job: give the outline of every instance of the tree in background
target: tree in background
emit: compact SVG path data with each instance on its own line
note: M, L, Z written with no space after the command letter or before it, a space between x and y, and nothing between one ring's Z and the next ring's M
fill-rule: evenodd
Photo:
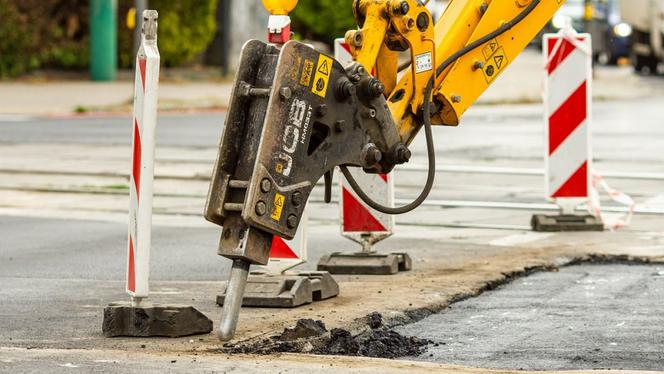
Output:
M31 70L47 67L70 68L84 68L88 63L88 0L0 0L0 77L15 76Z
M0 78L15 77L33 70L47 68L85 70L89 63L89 0L0 0ZM215 33L215 15L217 0L150 0L150 8L159 10L159 47L164 65L169 67L182 65L190 62L205 50ZM127 28L126 21L127 12L134 4L134 0L118 0L118 33L119 65L124 68L131 67L135 58L133 54L133 31Z
M299 2L297 7L291 15L294 30L299 38L320 41L332 46L334 38L344 37L346 31L357 28L354 20L352 8L352 0L318 0L314 1L304 0Z
M170 67L180 66L191 61L204 51L214 36L216 28L215 17L217 0L149 0L149 7L158 11L159 15L158 43L162 61L165 66ZM131 67L135 58L133 54L133 36L132 31L127 29L125 22L127 11L134 5L132 0L121 0L119 7L120 17L122 25L119 30L120 67Z

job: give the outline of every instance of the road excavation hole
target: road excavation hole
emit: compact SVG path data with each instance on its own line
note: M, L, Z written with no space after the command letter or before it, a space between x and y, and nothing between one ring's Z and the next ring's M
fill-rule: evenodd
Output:
M448 308L414 323L398 327L394 330L402 335L433 341L421 354L409 357L416 360L477 367L502 369L549 370L620 369L664 370L664 265L587 264L566 267L557 272L536 273L475 297L452 305Z

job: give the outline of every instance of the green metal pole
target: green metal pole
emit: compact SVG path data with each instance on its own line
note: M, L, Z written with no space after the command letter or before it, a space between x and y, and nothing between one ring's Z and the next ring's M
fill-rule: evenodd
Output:
M116 79L117 63L117 0L90 0L90 71L91 79L95 81L112 81Z

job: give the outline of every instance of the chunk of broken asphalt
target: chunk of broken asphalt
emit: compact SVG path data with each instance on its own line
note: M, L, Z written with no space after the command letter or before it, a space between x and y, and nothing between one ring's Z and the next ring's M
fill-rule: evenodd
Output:
M395 358L420 355L431 341L414 337L406 337L394 331L387 330L374 330L365 332L355 336L346 330L340 329L333 329L331 332L330 341L315 353L322 354L358 356L381 358Z
M297 321L295 328L286 328L282 334L278 338L279 340L286 341L291 341L299 339L304 338L319 336L327 332L325 325L321 320L305 319L301 319Z
M367 316L367 324L370 328L375 329L376 329L382 326L383 322L382 321L382 316L381 314L377 312L373 312Z

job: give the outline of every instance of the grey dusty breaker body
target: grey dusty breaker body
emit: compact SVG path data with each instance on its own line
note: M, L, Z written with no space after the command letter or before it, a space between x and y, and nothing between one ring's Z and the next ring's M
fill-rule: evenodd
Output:
M398 162L391 155L403 146L384 97L382 84L356 63L345 69L335 60L302 43L290 42L280 48L258 41L250 41L244 47L209 192L205 215L206 219L223 227L218 253L234 261L224 304L224 319L229 325L222 322L222 337L228 338L229 331L234 329L250 264L267 264L273 234L289 239L295 235L307 201L316 182L325 175L328 199L331 194L332 172L337 165L359 166L370 172L389 172Z

